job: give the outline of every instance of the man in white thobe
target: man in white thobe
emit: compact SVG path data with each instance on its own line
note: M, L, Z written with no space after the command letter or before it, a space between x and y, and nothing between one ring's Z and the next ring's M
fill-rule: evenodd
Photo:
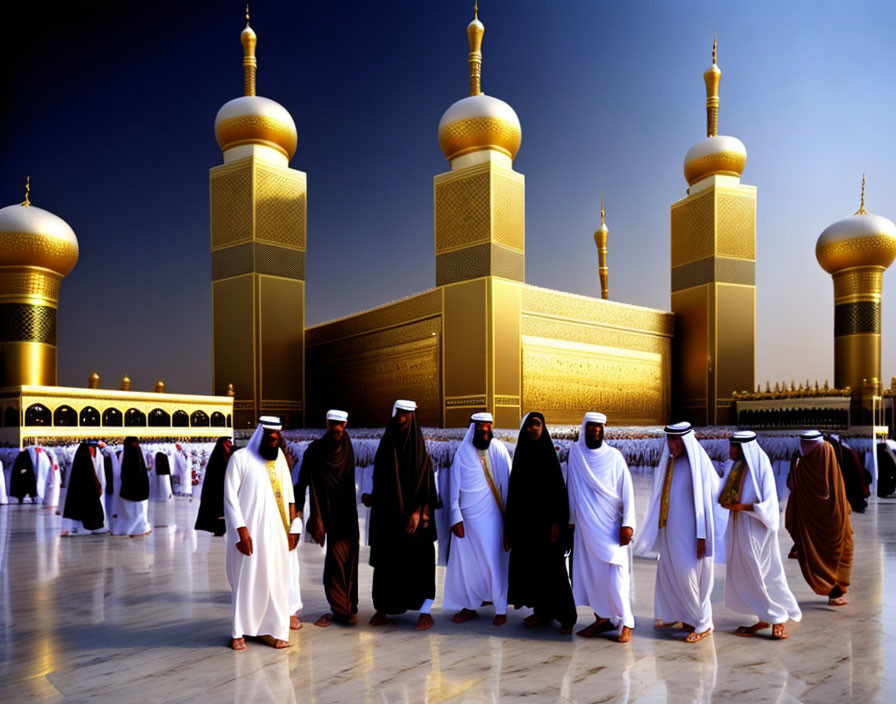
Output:
M493 416L488 413L476 413L471 418L471 423L449 469L448 486L448 505L451 536L444 588L443 606L448 609L460 609L451 619L457 624L477 617L476 609L485 602L491 602L496 610L492 625L499 626L506 623L508 580L508 553L503 534L503 518L512 459L503 443L493 441Z
M711 635L713 624L710 598L714 581L713 566L715 521L714 508L718 492L719 479L709 457L697 441L690 423L679 423L665 427L667 441L655 473L646 517L635 548L636 554L658 552L658 558L655 588L655 628L681 626L689 632L684 641L695 643Z
M719 503L731 512L726 529L726 563L725 604L735 612L756 615L759 621L751 626L741 626L734 631L737 635L748 637L763 629L772 628L772 638L780 640L787 637L785 624L788 619L800 621L801 611L788 585L781 558L778 540L780 513L774 476L769 458L759 446L753 431L738 431L730 438L730 457L732 461L723 480Z
M30 456L36 477L37 493L37 500L47 508L54 507L58 504L60 480L57 467L54 472L54 460L43 447L35 446L27 449Z
M9 503L6 486L6 482L4 470L2 461L0 461L0 505L4 505Z
M631 578L631 542L635 527L634 490L628 467L621 453L604 442L605 414L590 412L584 415L578 441L570 446L567 476L571 527L575 527L572 560L572 588L576 604L589 605L594 612L596 621L577 634L589 638L620 627L618 642L629 642L634 625Z
M226 570L232 590L233 622L231 647L235 650L246 649L245 636L260 637L275 648L288 648L290 625L290 551L294 550L298 541L298 527L294 521L295 513L293 489L286 460L279 448L281 423L277 417L261 416L259 425L246 448L234 452L225 471L224 505L226 528Z

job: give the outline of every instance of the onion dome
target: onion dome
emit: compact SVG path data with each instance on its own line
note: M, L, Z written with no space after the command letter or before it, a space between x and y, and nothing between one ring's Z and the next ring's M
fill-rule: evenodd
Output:
M96 371L93 371L90 375L88 379L88 389L96 389L99 387L100 377Z
M72 271L78 261L79 249L77 238L71 227L63 220L49 211L31 205L30 200L30 176L26 181L25 201L0 209L0 267L39 267L64 277Z
M165 393L165 384L163 380L159 377L155 383L154 392L157 393Z
M131 380L129 376L125 374L122 379L120 385L120 389L123 391L130 391L131 385Z
M297 130L291 115L282 105L272 100L256 95L256 79L257 61L255 55L257 36L249 24L248 7L246 14L247 24L240 37L244 52L243 64L244 74L244 95L225 103L218 112L215 121L215 132L217 141L222 152L241 145L252 144L267 146L280 152L289 159L295 154L297 143Z
M488 149L493 149L514 159L519 149L522 137L521 127L518 117L512 107L502 100L486 95L481 91L481 65L482 59L481 46L485 28L478 18L478 4L474 9L474 18L467 27L469 46L468 62L470 75L470 95L456 102L447 109L440 120L438 131L438 139L446 158L450 160L471 152Z
M896 257L896 224L887 218L866 212L864 205L864 189L865 181L863 176L860 208L855 214L832 224L823 231L816 244L816 257L821 267L830 274L852 267L881 267L885 269L890 266Z
M719 89L721 71L717 64L717 41L713 43L713 64L704 74L707 97L706 101L707 117L707 137L689 149L684 159L684 174L689 186L710 175L724 175L740 177L747 162L747 153L744 144L735 137L718 135Z

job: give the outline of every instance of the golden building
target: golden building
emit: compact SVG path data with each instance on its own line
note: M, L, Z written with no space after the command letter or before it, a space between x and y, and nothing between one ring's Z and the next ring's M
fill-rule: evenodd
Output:
M226 395L218 397L166 394L163 380L156 381L155 392L130 391L130 378L123 377L120 390L100 389L96 371L90 375L86 389L57 386L56 317L61 280L73 270L79 254L77 237L70 226L58 216L30 204L28 183L24 202L0 209L0 444L20 447L24 444L52 444L92 438L115 441L129 435L145 438L209 439L232 434L233 397Z
M719 87L721 73L716 60L716 46L714 42L712 66L703 75L706 86L707 137L688 150L684 163L684 174L688 184L688 195L671 206L671 306L676 321L673 361L675 417L699 425L729 424L734 422L732 392L753 389L754 379L756 222L756 188L739 182L748 157L743 143L735 137L718 135Z
M449 106L439 123L438 138L450 170L434 177L435 289L358 314L305 329L308 376L309 424L320 425L327 407L347 409L353 425L383 425L395 398L415 398L423 424L450 427L464 426L474 411L493 411L498 427L518 427L523 412L542 410L550 423L578 423L585 409L606 411L613 424L661 424L669 418L673 316L667 312L535 287L525 282L525 179L512 166L523 136L517 115L507 103L481 92L481 74L483 26L476 15L467 28L470 95Z
M304 422L304 340L306 221L306 174L288 167L298 140L293 118L278 102L256 95L256 34L247 23L240 37L243 48L244 95L226 103L217 114L214 131L225 162L210 172L214 393L223 395L231 383L236 391L234 427L254 427L259 414L269 413L281 416L288 427L301 427Z
M834 288L834 386L852 389L854 404L853 415L867 416L864 425L870 424L875 400L879 402L881 394L881 301L883 274L896 257L896 225L889 219L866 212L864 205L865 180L863 175L860 208L855 214L831 225L822 232L816 244L816 257L822 268L832 276Z

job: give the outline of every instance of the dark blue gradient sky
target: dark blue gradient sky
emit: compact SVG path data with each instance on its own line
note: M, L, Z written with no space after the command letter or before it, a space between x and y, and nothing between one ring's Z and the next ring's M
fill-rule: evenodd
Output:
M719 61L722 71L720 132L742 138L750 156L742 181L758 186L758 290L757 379L833 378L833 285L814 259L814 241L825 226L857 210L861 172L868 171L868 211L896 217L896 169L894 12L891 3L482 0L479 14L485 24L483 89L513 105L523 124L523 142L515 166L527 179L527 280L533 284L593 295L600 292L592 233L599 222L599 191L607 190L611 299L665 309L669 306L669 204L685 195L682 156L705 133L703 72L709 65L713 28L719 28ZM0 203L19 202L26 172L32 176L32 201L68 220L80 239L81 260L61 288L59 383L81 386L94 367L109 387L128 371L136 388L149 389L160 373L171 391L208 393L211 383L211 340L208 169L222 162L212 128L218 107L241 92L241 2L53 3L34 1L5 5L4 102L0 116ZM258 34L258 93L282 103L296 119L300 145L290 165L309 173L308 323L320 322L431 287L434 281L432 176L448 169L435 137L440 115L467 92L465 26L472 14L468 1L315 2L253 2L252 23ZM885 275L883 377L896 374L896 281Z

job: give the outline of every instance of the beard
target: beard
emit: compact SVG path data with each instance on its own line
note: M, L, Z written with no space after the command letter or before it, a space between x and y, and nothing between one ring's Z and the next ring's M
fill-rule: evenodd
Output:
M490 431L487 436L483 437L478 434L473 436L472 443L476 449L483 450L487 450L493 437L492 433Z
M279 446L275 445L271 446L263 442L259 447L259 453L264 460L269 461L276 461L279 450Z
M590 449L598 449L602 446L604 439L604 433L602 429L598 434L596 438L592 439L586 436L585 442L586 446Z

